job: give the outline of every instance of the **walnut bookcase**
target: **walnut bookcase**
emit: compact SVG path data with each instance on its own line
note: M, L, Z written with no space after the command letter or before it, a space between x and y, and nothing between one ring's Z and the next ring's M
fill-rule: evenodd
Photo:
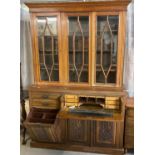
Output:
M33 51L33 57L34 83L29 89L30 103L31 111L25 123L32 139L31 146L38 147L80 151L91 152L96 152L108 154L123 154L124 152L123 140L124 132L124 116L125 110L126 94L123 90L123 86L122 82L123 76L123 69L125 42L126 14L127 5L131 2L128 0L106 0L108 1L96 2L68 2L64 3L60 2L46 3L25 3L29 8L31 16L31 28ZM101 100L96 98L101 97L103 104L103 110L100 106L102 112L104 109L104 98L109 97L115 97L119 98L119 111L113 109L112 116L100 116L92 115L90 110L88 115L82 114L78 114L72 113L62 108L63 99L65 95L77 95L87 96L91 102ZM97 102L92 102L93 106L97 106ZM108 103L113 105L113 101ZM107 107L115 107L114 105L110 106Z

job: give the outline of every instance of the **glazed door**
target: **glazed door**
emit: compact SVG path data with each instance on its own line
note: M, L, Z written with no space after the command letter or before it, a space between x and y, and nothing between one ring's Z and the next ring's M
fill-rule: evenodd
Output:
M34 57L33 55L34 61L34 65L35 81L36 81L40 83L58 83L61 81L60 72L60 63L59 59L60 55L60 14L58 13L48 13L50 14L44 13L42 14L40 13L33 15L32 19L33 19L32 23L34 27L33 32L35 37L34 42L34 49L35 47L34 53Z
M66 53L67 60L66 64L67 68L66 79L68 84L71 85L76 85L74 84L83 85L89 85L89 81L90 68L89 63L90 65L90 56L89 58L90 52L90 18L89 13L65 13L67 14L63 14L64 20L65 21L64 25L64 29L66 29L66 32L62 33L62 37L63 35L65 39L62 39L65 41L63 46Z
M117 76L117 68L118 70L117 63L118 45L118 34L119 20L119 16L114 14L115 15L102 14L102 13L96 15L96 30L95 34L96 38L95 59L95 83L98 84L103 85L116 84Z

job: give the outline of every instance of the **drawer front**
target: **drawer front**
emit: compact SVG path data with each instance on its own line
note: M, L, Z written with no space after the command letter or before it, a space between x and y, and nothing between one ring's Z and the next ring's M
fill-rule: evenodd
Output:
M126 127L129 128L133 128L134 126L134 119L132 118L128 118L130 117L126 118Z
M34 99L55 99L55 100L59 98L61 96L57 94L52 94L48 92L31 92L31 98Z
M127 136L126 134L125 139L125 148L130 148L128 149L133 148L134 148L134 136Z
M60 107L60 95L56 94L52 94L45 92L47 93L43 92L31 92L30 95L30 107L46 108L55 109L59 109Z
M127 109L126 112L126 117L132 117L133 119L134 115L134 110L132 109Z
M63 119L63 121L58 119L57 118L54 124L50 124L34 123L26 122L25 125L28 131L30 136L33 141L41 142L58 143L62 143L64 142L65 134L64 136L65 132L65 123Z
M59 109L60 107L60 102L57 100L46 100L32 99L31 102L31 106L34 107L36 107L49 108L54 109Z
M134 128L130 128L126 126L125 131L125 135L134 136Z
M134 122L133 118L126 118L125 127L125 135L132 136L134 136Z

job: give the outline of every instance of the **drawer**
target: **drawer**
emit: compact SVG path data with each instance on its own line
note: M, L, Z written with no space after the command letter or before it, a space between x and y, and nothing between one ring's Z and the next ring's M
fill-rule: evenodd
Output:
M134 110L132 109L127 109L126 112L126 117L134 117Z
M78 96L74 95L65 95L65 102L66 102L73 103L71 102L75 103L79 102Z
M130 126L133 127L134 125L134 119L129 117L125 119L127 120L124 122L126 122L126 126Z
M37 108L31 108L30 113L29 113L27 118L24 124L27 129L32 140L38 142L58 143L63 143L64 141L65 125L65 121L63 120L57 119L56 116L58 112L58 110L41 109Z
M134 136L134 128L130 128L126 127L125 132L125 136Z
M134 136L125 136L125 148L129 148L127 149L131 148L134 148Z
M31 92L31 99L49 99L58 100L60 96L61 95L56 94L52 94L48 92Z
M134 122L133 118L126 118L125 125L125 135L135 136L134 135Z
M50 99L52 100L42 99L31 99L31 107L34 107L32 106L37 107L49 108L54 109L59 109L60 107L60 101L58 100Z

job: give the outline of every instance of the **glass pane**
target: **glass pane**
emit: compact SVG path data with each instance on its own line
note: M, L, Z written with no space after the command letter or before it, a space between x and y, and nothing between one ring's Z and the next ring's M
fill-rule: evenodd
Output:
M117 53L118 35L118 16L98 16L97 19L97 23L96 42L96 83L116 83L116 79L117 61Z
M69 52L69 81L72 82L88 82L88 63L89 37L89 17L87 16L70 16L72 17L68 17L68 32Z
M48 81L59 81L59 71L58 52L58 44L57 21L57 17L38 17L37 19L38 33L38 37L39 53L40 71L41 80Z

